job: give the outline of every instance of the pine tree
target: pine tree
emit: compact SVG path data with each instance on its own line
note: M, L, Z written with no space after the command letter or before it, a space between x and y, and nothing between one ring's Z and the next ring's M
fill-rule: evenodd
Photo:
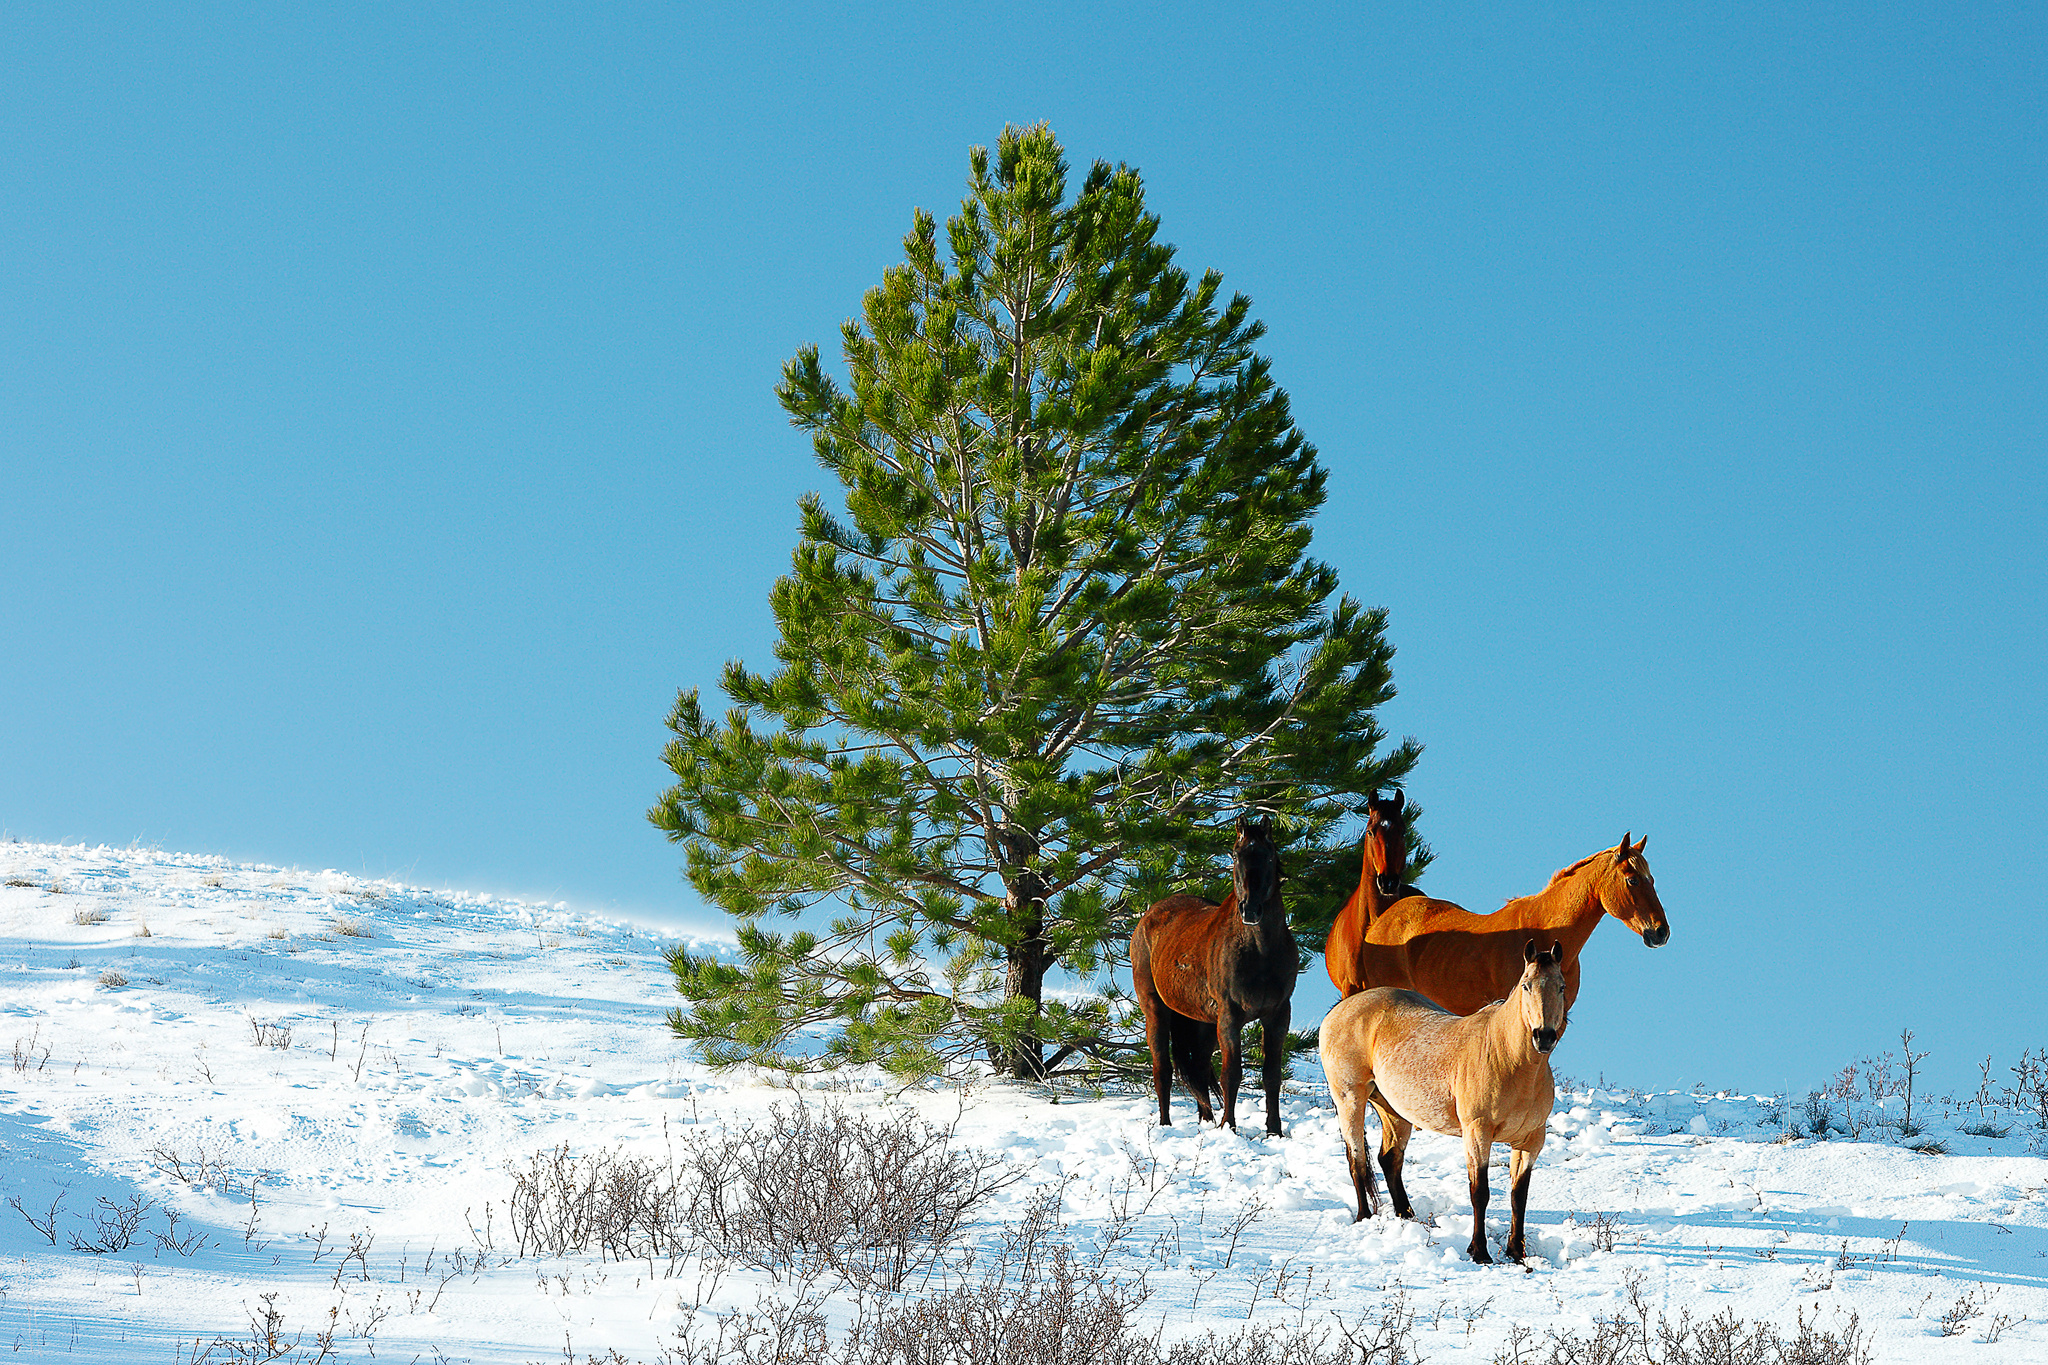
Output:
M1326 476L1254 346L1264 329L1212 271L1192 282L1158 235L1135 170L1097 162L1069 202L1062 147L1041 127L1005 129L993 154L973 148L968 196L944 230L918 210L904 254L842 330L843 388L808 346L784 367L778 398L844 489L843 516L807 495L791 572L771 589L778 668L763 674L730 662L721 683L733 704L722 722L707 716L695 689L678 696L665 758L677 778L649 818L685 849L688 880L736 919L743 963L677 952L671 960L686 1004L668 1022L716 1064L752 1061L802 1069L859 1060L917 1077L984 1050L1003 1073L1026 1078L1110 1063L1131 1040L1113 979L1134 914L1163 893L1222 881L1234 815L1253 807L1276 815L1298 873L1349 892L1356 865L1330 838L1366 796L1403 778L1420 752L1411 740L1385 753L1373 710L1393 694L1383 614L1337 596L1335 571L1305 555ZM793 1036L821 1024L832 1032L823 1055L798 1056ZM1051 971L1093 988L1044 997Z

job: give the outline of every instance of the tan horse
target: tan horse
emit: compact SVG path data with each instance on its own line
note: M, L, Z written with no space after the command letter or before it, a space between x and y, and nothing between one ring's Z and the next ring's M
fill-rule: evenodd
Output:
M1576 1000L1580 980L1579 953L1605 914L1630 925L1650 948L1669 942L1670 927L1643 854L1646 838L1631 848L1627 834L1618 847L1593 854L1555 873L1544 891L1512 900L1491 915L1476 915L1455 904L1418 895L1397 901L1371 924L1358 951L1358 975L1363 987L1399 987L1416 991L1454 1013L1466 1015L1507 996L1523 971L1522 947L1529 938L1563 943L1567 1005Z
M1366 987L1359 977L1359 948L1370 925L1401 897L1419 894L1413 887L1404 885L1407 875L1408 813L1403 792L1396 790L1391 799L1370 798L1367 809L1367 827L1361 850L1361 874L1357 888L1338 914L1325 943L1324 958L1327 972L1341 995L1349 996Z
M1468 1016L1452 1014L1412 991L1379 987L1345 998L1327 1014L1320 1028L1320 1055L1336 1104L1359 1207L1358 1220L1375 1213L1374 1183L1364 1142L1364 1112L1369 1103L1382 1124L1379 1160L1397 1216L1415 1218L1400 1174L1413 1126L1463 1138L1473 1215L1469 1255L1477 1263L1490 1263L1485 1230L1490 1150L1495 1141L1511 1147L1511 1230L1503 1254L1517 1263L1525 1256L1524 1223L1532 1164L1543 1147L1555 1090L1548 1056L1567 1024L1562 943L1540 953L1533 938L1524 945L1525 966L1511 995Z

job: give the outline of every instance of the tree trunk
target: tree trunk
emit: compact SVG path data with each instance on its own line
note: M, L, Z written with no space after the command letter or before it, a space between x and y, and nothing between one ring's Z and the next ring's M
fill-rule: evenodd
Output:
M1042 884L1036 876L1026 872L1011 885L1008 899L1011 921L1019 929L1020 937L1008 947L1005 986L1005 1003L1021 998L1031 1001L1032 1024L1026 1033L998 1051L1004 1054L992 1058L1001 1073L1018 1079L1039 1080L1044 1078L1043 1044L1036 1027L1042 1001L1043 983L1049 964L1043 932L1044 905Z

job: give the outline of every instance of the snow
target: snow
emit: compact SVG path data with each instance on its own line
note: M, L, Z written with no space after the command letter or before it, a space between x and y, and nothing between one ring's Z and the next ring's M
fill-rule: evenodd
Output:
M1108 1262L1150 1286L1145 1312L1170 1337L1258 1322L1354 1320L1404 1293L1429 1360L1490 1360L1512 1326L1579 1331L1621 1307L1630 1283L1659 1311L1704 1316L1729 1308L1789 1331L1796 1313L1859 1314L1883 1361L2048 1360L2048 1158L2028 1118L1923 1099L1915 1114L1947 1154L1908 1151L1893 1131L1866 1125L1861 1140L1788 1139L1784 1111L1767 1097L1561 1087L1529 1207L1530 1269L1471 1264L1466 1184L1458 1141L1418 1132L1407 1157L1407 1188L1425 1221L1355 1223L1335 1110L1308 1060L1285 1095L1286 1138L1262 1134L1263 1100L1245 1096L1243 1133L1194 1128L1191 1104L1177 1092L1175 1127L1160 1130L1144 1093L1061 1099L994 1082L898 1094L872 1077L835 1078L799 1095L750 1073L712 1074L672 1039L660 1020L675 1001L663 955L677 936L552 905L160 852L0 843L0 907L12 1064L0 1070L0 1349L30 1359L174 1363L217 1337L244 1340L267 1295L292 1333L333 1327L343 1360L521 1362L619 1354L653 1364L683 1318L790 1289L737 1269L715 1283L592 1258L518 1258L505 1222L513 1169L543 1149L657 1151L684 1125L741 1123L798 1100L866 1110L908 1105L1023 1172L978 1213L971 1239L988 1247L1036 1196L1060 1188L1070 1238L1097 1247L1120 1215L1129 1229ZM101 1254L73 1247L138 1198L152 1202L131 1245ZM1489 1237L1497 1253L1507 1231L1506 1149L1497 1149ZM1954 1336L1941 1336L1941 1317L1967 1296L1980 1307Z

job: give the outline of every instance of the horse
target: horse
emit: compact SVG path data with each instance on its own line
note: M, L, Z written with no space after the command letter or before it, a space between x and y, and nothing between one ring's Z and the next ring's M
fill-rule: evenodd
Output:
M1324 953L1326 970L1341 995L1347 996L1365 988L1359 976L1358 949L1368 928L1396 900L1421 893L1406 885L1408 818L1404 794L1397 789L1390 801L1374 797L1368 800L1366 832L1361 844L1362 864L1358 887L1340 911L1327 938Z
M1282 873L1269 819L1254 824L1239 818L1232 856L1232 891L1220 905L1196 895L1178 895L1157 901L1140 917L1130 941L1134 992L1144 1016L1162 1127L1170 1125L1171 1068L1175 1063L1196 1101L1199 1122L1214 1120L1208 1094L1216 1086L1210 1059L1212 1042L1223 1058L1222 1125L1235 1130L1237 1097L1242 1078L1241 1028L1254 1017L1262 1023L1267 1133L1281 1136L1279 1093L1285 1069L1286 1039L1299 960L1280 888Z
M1415 1218L1400 1171L1414 1126L1463 1138L1474 1224L1468 1252L1475 1263L1491 1263L1483 1220L1489 1197L1488 1164L1495 1141L1511 1147L1511 1229L1503 1254L1517 1263L1525 1256L1524 1223L1532 1165L1543 1147L1555 1093L1549 1055L1568 1023L1562 942L1540 952L1533 937L1523 944L1524 968L1511 995L1467 1016L1456 1015L1411 990L1373 988L1341 1000L1322 1021L1318 1047L1335 1102L1359 1206L1356 1222L1375 1214L1374 1182L1364 1143L1364 1110L1370 1104L1382 1124L1379 1159L1395 1214Z
M1627 834L1618 847L1594 853L1555 873L1544 891L1512 900L1491 915L1476 915L1453 903L1418 895L1398 901L1371 924L1357 953L1358 975L1363 987L1391 986L1415 990L1455 1014L1468 1015L1507 995L1521 973L1520 947L1531 934L1563 943L1567 1005L1575 1001L1580 984L1579 954L1604 913L1630 925L1650 948L1668 943L1671 930L1642 851L1647 838L1630 847Z

